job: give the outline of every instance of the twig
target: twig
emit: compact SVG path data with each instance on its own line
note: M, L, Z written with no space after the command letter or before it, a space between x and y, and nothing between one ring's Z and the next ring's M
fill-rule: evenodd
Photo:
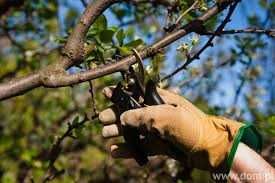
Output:
M89 92L91 96L91 103L92 111L93 115L97 114L97 111L95 103L94 91L93 84L92 80L88 80L89 86L90 87ZM91 69L89 64L86 62L85 64L86 70L90 70Z
M179 16L175 23L176 26L179 25L179 24L183 17L191 11L195 10L195 8L196 10L199 3L199 0L196 0L192 5Z
M86 7L88 6L88 2L87 4L86 0L80 0L83 6Z
M229 21L230 23L230 18L232 15L237 5L240 1L241 0L236 0L231 6L230 4L229 10L227 15L220 25L218 27L215 32L209 39L203 47L196 53L192 56L188 58L186 62L181 66L175 70L171 73L161 79L161 81L164 81L172 77L178 73L179 72L187 68L187 66L193 62L195 60L200 58L201 53L202 53L209 47L213 47L213 41L218 34L219 36L219 33L225 26Z
M4 35L6 36L11 43L11 44L15 46L22 52L23 52L24 57L25 56L25 52L26 50L23 45L19 44L12 36L7 28L3 26Z
M246 76L242 76L240 84L236 90L236 92L233 102L233 106L237 106L236 105L238 101L239 96L241 93L243 87L244 87L246 80L247 82L247 78ZM245 70L248 70L250 67L252 63L252 59L251 58L248 62L246 68L245 66Z
M59 137L53 145L49 152L48 156L49 164L48 169L43 181L44 183L49 181L64 173L64 170L57 170L54 165L55 162L58 158L60 154L62 149L61 145L65 138L69 137L74 138L73 134L72 134L74 129L76 129L84 125L88 120L88 118L86 114L83 119L79 122L75 123L68 123L68 127L66 131L63 135ZM96 115L91 118L94 119L95 119L99 116L97 115Z
M173 20L170 24L169 20L172 16L172 13L173 9L171 10L168 9L168 13L166 21L167 26L164 27L164 30L167 32L172 32L172 31L177 29L180 25L180 22L186 14L190 13L189 12L194 10L198 8L197 7L199 3L199 1L197 0L186 10L176 19L175 23L173 23Z
M260 34L264 34L271 37L275 37L275 29L268 29L252 28L248 28L244 29L236 29L220 31L219 34L219 35L236 34L245 33ZM203 35L212 35L216 33L213 32L207 32Z

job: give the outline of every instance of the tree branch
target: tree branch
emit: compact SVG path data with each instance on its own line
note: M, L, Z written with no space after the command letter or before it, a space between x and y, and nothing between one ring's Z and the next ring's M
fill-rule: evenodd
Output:
M167 0L130 0L130 2L136 5L142 4L145 3L150 3L154 5L162 5L166 7L170 7L174 8L179 4L177 0L173 1Z
M188 14L189 12L194 10L198 7L199 1L197 0L195 1L194 2L194 3L186 10L178 17L175 23L176 27L177 26L179 25L181 20L182 20L184 16Z
M63 56L60 61L60 62L49 66L36 73L26 77L8 82L0 85L0 100L23 94L32 89L42 86L51 88L69 86L97 78L123 70L128 69L128 67L136 62L135 56L131 55L117 62L83 72L71 75L67 74L63 68L68 68L77 62L81 61L83 57L83 50L78 50L83 46L86 33L93 22L105 9L119 0L100 0L88 6L81 18L78 24L70 36L63 50ZM167 46L175 41L191 32L199 31L196 29L198 23L203 23L222 11L234 1L229 1L223 6L215 5L202 15L195 20L169 34L154 44L140 51L140 54L143 59L151 56L157 53L161 49Z
M35 73L30 75L19 79L15 79L8 82L0 85L0 100L1 100L22 94L27 92L28 91L41 86L40 78L40 74L39 73Z
M109 7L113 4L119 2L123 1L121 0L98 0L93 3L90 3L84 12L80 19L78 23L69 37L62 51L62 55L63 57L61 65L65 69L69 68L69 67L78 62L78 63L82 61L84 57L84 43L86 36L87 33L90 27L99 16Z
M83 6L86 7L88 6L88 2L87 4L86 0L80 0Z
M260 34L264 34L271 37L275 37L275 29L268 29L252 28L248 28L244 29L236 29L220 31L218 34L220 35L237 34L243 33ZM216 33L213 32L207 32L203 35L212 35Z
M247 81L247 77L244 75L240 77L241 79L241 80L240 84L236 90L235 96L233 102L232 106L233 105L235 107L237 105L239 97L241 93L242 89ZM252 63L252 59L249 59L249 60L244 70L244 73L250 68Z

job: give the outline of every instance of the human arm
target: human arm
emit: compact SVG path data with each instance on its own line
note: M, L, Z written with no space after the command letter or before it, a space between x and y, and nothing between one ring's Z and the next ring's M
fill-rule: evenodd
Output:
M244 182L251 183L258 183L256 182L266 183L275 182L275 169L269 164L257 153L249 147L243 143L240 143L236 152L233 162L230 174L229 175L229 180L234 183Z

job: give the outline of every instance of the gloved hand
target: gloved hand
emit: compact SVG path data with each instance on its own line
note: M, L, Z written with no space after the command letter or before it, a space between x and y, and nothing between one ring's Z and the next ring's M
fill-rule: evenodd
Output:
M214 170L221 166L225 161L228 154L231 148L233 140L239 129L243 124L238 122L221 117L207 115L184 98L174 93L162 89L158 89L158 92L166 104L154 106L150 106L142 108L130 110L125 112L119 117L117 112L116 105L103 111L99 114L99 118L104 126L102 132L103 136L106 138L116 137L121 135L121 129L125 125L129 125L140 129L146 133L152 134L148 139L144 139L143 148L147 151L148 155L168 155L192 167L207 170ZM111 155L116 158L131 158L129 147L124 143L120 144L115 144L111 146ZM103 92L107 98L111 98L113 89L106 87Z

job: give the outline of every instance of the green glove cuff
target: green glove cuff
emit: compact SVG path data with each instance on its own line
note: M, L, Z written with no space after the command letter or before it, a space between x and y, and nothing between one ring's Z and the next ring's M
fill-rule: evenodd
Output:
M245 144L257 152L261 152L262 148L262 138L254 126L247 124L240 128L233 142L233 144L228 157L227 158L227 167L230 171L233 161L233 160L239 144L241 142Z

